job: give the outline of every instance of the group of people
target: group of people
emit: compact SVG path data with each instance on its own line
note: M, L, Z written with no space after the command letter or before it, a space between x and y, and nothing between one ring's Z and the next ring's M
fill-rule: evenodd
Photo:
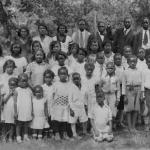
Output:
M79 28L71 37L67 35L67 28L64 24L60 24L57 29L57 33L55 37L50 37L46 26L43 22L38 25L39 36L31 37L29 29L24 26L17 31L18 37L13 40L10 49L10 54L3 56L3 47L0 47L0 106L1 118L2 140L11 142L16 139L18 143L30 140L29 135L34 139L40 140L44 137L50 137L50 135L57 141L63 139L69 140L80 139L83 135L92 134L94 139L99 142L105 140L109 142L113 140L113 132L120 127L125 127L124 121L128 130L133 133L137 132L136 127L138 120L141 120L144 124L146 131L149 131L150 103L150 41L149 20L146 18L143 19L142 30L135 34L131 26L131 18L128 17L124 19L124 28L117 29L113 35L110 26L106 27L104 22L97 22L98 30L96 34L92 34L86 30L86 22L82 19L79 20L78 25Z

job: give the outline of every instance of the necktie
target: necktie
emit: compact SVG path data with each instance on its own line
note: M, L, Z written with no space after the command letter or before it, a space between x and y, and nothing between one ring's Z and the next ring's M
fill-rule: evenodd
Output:
M80 47L83 48L84 47L84 43L83 36L82 32L80 32Z
M124 35L128 34L127 33L127 29L124 30Z
M146 29L145 31L143 43L145 46L148 42L148 37Z

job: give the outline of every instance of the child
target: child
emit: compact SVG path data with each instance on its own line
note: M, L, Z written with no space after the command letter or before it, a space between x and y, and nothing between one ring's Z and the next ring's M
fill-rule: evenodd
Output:
M15 71L16 75L18 75L24 72L26 68L27 64L27 62L26 58L21 56L22 49L21 48L20 44L16 43L14 43L11 45L10 52L11 50L11 55L10 56L6 56L7 61L9 59L11 59L15 62L16 66L16 70Z
M81 124L82 122L83 132L85 135L86 133L87 121L88 119L86 114L84 105L85 105L84 99L85 93L83 87L81 83L81 78L79 73L73 73L72 76L72 81L75 85L74 91L75 93L75 98L73 100L75 101L70 102L70 106L72 110L74 113L74 115L72 116L70 116L69 123L71 123L71 127L74 139L75 138L80 139L80 138L77 134L76 129L76 125L78 118Z
M55 76L55 80L56 82L59 78L58 77L58 69L62 67L66 67L68 70L69 76L72 72L73 71L69 68L71 67L67 67L69 66L65 65L65 61L67 58L67 54L65 52L61 51L58 53L57 54L56 59L58 62L58 64L54 65L51 70L54 72Z
M28 128L30 123L32 119L33 114L32 101L33 94L28 85L28 78L27 74L23 73L18 76L18 88L16 88L15 97L15 109L16 127L16 139L18 143L20 143L22 142L21 135L23 135L23 139L26 141L29 141L28 134ZM20 132L23 131L23 134Z
M12 77L16 77L16 76L15 72L14 74L16 66L14 61L12 60L8 60L4 63L3 68L3 73L0 77L0 86L1 84L2 88L7 87L8 89L8 80Z
M126 110L128 126L129 130L134 132L136 131L135 126L137 118L138 113L140 110L140 104L141 92L145 91L144 90L143 85L142 73L136 68L137 61L137 57L133 55L132 54L129 58L129 68L128 68L124 71L122 83L122 93L124 96L125 112Z
M75 60L74 64L72 64L70 68L72 68L72 71L75 72L79 73L81 76L82 79L82 76L85 76L85 72L84 67L85 63L85 59L87 55L87 51L85 49L81 48L80 47L78 52L76 62Z
M138 56L137 65L137 69L141 71L145 70L146 68L147 70L147 66L145 58L145 49L141 48L140 48L138 52Z
M48 106L48 121L51 128L51 114L52 108L53 94L54 89L53 87L54 73L50 70L46 70L44 73L43 77L44 83L42 86L44 94L44 96L47 100ZM49 134L49 131L45 131L48 132L48 133L46 133L48 137L49 135L47 134Z
M42 85L43 83L43 74L45 70L49 68L49 65L46 63L45 63L44 59L45 61L45 55L44 51L40 49L41 50L37 50L35 53L34 57L34 61L29 64L28 65L26 71L31 82L31 84L30 82L31 86Z
M32 135L34 139L38 138L40 140L42 139L42 135L43 129L44 129L46 124L46 120L48 119L48 113L47 102L46 98L42 97L44 96L43 93L43 89L40 85L36 85L38 86L35 86L33 90L34 92L34 96L32 101L33 103L33 116L34 116L32 121L31 124L31 128L33 129L33 133Z
M150 80L150 57L149 55L146 59L146 63L148 67L146 70L143 70L143 79L144 83L142 84L144 84L145 98L145 102L147 106L148 110L147 116L146 114L144 121L145 119L145 130L148 131L149 131L150 127L149 125L150 121L150 84L149 86Z
M63 139L68 139L67 132L67 127L69 119L69 101L72 101L72 85L69 81L68 83L68 71L66 67L61 67L58 71L59 81L54 84L54 93L52 105L52 111L51 116L52 122L52 126L55 138L55 140L60 140L62 136Z
M94 63L95 63L96 59L96 55L100 50L100 49L97 39L92 39L89 45L88 54L89 54L88 59L90 61Z
M123 51L122 64L126 70L129 66L127 61L130 56L131 54L132 56L132 48L129 46L124 46Z
M61 49L61 45L59 41L52 41L50 45L50 51L47 57L48 61L50 65L50 69L51 68L59 63L57 61L56 58L56 57L59 51L60 53Z
M103 77L102 78L100 82L100 86L103 90L105 94L105 103L110 106L112 112L113 118L113 128L115 128L115 121L117 110L117 105L119 104L120 98L120 84L119 79L115 74L115 66L113 62L108 62L106 65L106 67L107 75Z
M105 41L103 44L104 51L105 63L104 61L105 65L109 62L113 62L114 53L112 51L112 42L110 41Z
M105 140L109 142L111 142L113 140L112 127L112 113L110 107L106 104L105 104L104 100L105 102L105 97L104 93L100 88L96 86L95 88L96 98L96 102L94 106L93 105L92 110L90 114L90 118L93 131L93 134L95 141L99 142L103 142L101 141Z
M125 69L122 65L122 57L120 53L116 53L114 56L115 71L116 76L118 76L120 83L120 91L122 91L122 77ZM118 127L122 127L124 126L122 122L123 120L123 116L124 104L124 100L122 94L122 92L119 93L121 94L119 103L117 107L118 110L117 115L118 123Z
M5 88L2 89L1 94L1 98L3 105L3 107L1 117L2 122L4 123L2 128L3 134L2 132L3 137L3 141L7 140L5 138L7 137L7 133L8 133L8 137L9 137L8 141L11 142L12 142L13 138L15 124L14 115L15 117L14 112L14 97L15 89L17 86L17 80L18 82L17 78L15 78L13 77L9 79L8 83L9 87Z
M96 60L94 72L94 75L98 77L95 77L101 80L102 76L106 75L107 74L106 69L106 67L104 63L105 59L104 54L102 52L98 52L96 56Z
M79 49L79 45L76 43L72 43L74 44L71 44L69 49L68 56L68 66L72 66L72 64L74 64L76 60Z

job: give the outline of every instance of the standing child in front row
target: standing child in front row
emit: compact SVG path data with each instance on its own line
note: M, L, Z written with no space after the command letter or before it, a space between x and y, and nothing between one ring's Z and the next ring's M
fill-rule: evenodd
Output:
M23 131L23 140L28 141L29 141L28 134L28 128L30 123L32 119L33 112L32 99L33 95L31 89L29 87L28 82L28 78L27 74L23 73L18 76L18 88L16 88L15 97L15 110L16 126L16 130L17 142L20 143L22 142L21 134L22 135L21 131Z
M66 67L61 67L58 71L59 81L54 84L54 93L52 105L51 120L52 118L52 126L55 138L55 140L60 140L62 138L68 140L66 139L70 139L69 138L67 134L67 129L69 118L69 101L72 101L72 92L74 91L71 91L72 87L72 83L68 81L69 76L68 71Z
M106 65L106 67L107 75L103 77L102 78L100 82L100 86L103 90L105 94L105 103L110 106L113 116L113 127L115 130L116 122L115 124L117 109L117 107L119 103L120 99L120 84L119 79L115 74L115 66L113 62L108 62Z
M54 76L55 76L53 72L50 70L46 70L44 73L43 77L44 83L42 86L44 94L44 96L47 100L48 110L48 120L50 127L51 130L51 115L52 108L53 94L54 89L53 86L54 88L53 84ZM44 133L48 136L51 134L49 132L50 130L46 130L44 131L48 133Z
M146 116L144 116L145 130L148 131L150 130L150 54L146 59L146 63L148 67L147 69L143 71L143 79L144 83L142 84L144 84L145 98L145 102L147 106L148 110L148 114L147 112Z
M74 96L73 101L70 102L70 107L74 114L73 116L70 116L69 123L71 123L71 127L74 139L75 138L80 138L77 134L76 129L76 125L78 118L81 124L82 122L82 126L83 132L81 133L86 134L87 126L87 125L88 118L85 111L85 101L84 103L85 95L85 91L83 85L81 83L81 78L79 73L73 73L72 76L72 81L74 84L75 85L73 89L75 93L74 94L75 98Z
M16 82L18 82L17 78L12 77L12 78L9 79L8 83L9 87L6 87L2 88L1 94L1 98L3 107L1 117L2 123L3 121L2 132L3 132L2 135L3 139L1 140L6 141L6 139L8 131L9 131L9 137L8 141L11 142L12 142L13 138L14 131L15 127L14 110L14 98L15 88L16 88L18 83Z
M124 95L124 99L125 109L127 116L128 127L130 131L136 132L135 126L136 124L138 114L140 111L140 99L144 90L143 85L142 73L136 68L137 61L137 57L133 55L131 55L128 60L129 66L129 68L128 68L124 71L122 83L122 94Z
M44 96L43 93L43 89L40 85L36 85L38 86L35 86L33 90L34 94L33 101L33 119L31 123L31 128L33 129L33 133L32 135L34 139L38 138L40 141L42 138L43 129L45 128L48 117L48 115L47 100L42 96Z
M112 127L112 113L110 107L106 104L105 104L104 100L105 102L105 97L104 92L100 88L99 86L95 86L96 99L96 103L95 104L92 108L92 111L90 113L90 118L92 126L93 132L93 134L95 141L99 142L103 142L101 141L105 140L109 142L111 142L113 140Z

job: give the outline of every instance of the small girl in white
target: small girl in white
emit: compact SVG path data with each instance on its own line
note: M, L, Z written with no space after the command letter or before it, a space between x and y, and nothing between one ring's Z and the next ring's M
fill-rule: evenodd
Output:
M14 97L15 89L17 86L17 82L18 82L17 78L12 77L12 78L9 79L8 83L9 87L6 88L6 87L2 89L1 94L1 98L3 107L1 117L2 122L3 122L2 130L3 134L2 132L3 139L2 139L5 143L6 139L6 135L7 137L6 132L7 134L8 130L10 130L9 134L9 138L8 141L11 142L12 142L14 130L15 125L14 110Z
M31 89L29 88L28 81L28 75L24 73L18 76L18 88L16 88L15 99L15 115L17 123L16 126L16 130L17 142L20 143L22 142L21 135L21 129L23 129L23 133L24 137L22 138L26 141L29 141L28 134L28 128L30 123L32 119L33 109L32 103L32 99L33 95Z
M34 139L38 138L40 141L42 138L42 134L44 128L45 128L47 117L48 119L48 114L47 103L46 99L43 96L43 88L39 85L38 85L34 87L33 92L34 90L33 105L33 119L31 125L32 130L33 128L33 135L32 133L33 138L36 138Z

